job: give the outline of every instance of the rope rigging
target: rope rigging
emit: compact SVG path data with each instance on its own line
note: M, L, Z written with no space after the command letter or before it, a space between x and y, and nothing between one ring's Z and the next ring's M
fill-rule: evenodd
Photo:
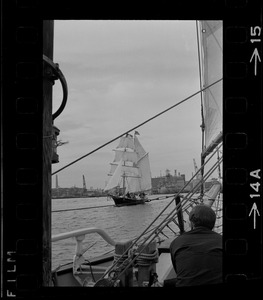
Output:
M157 216L139 236L133 239L130 247L121 255L115 255L113 265L103 274L102 278L108 275L111 281L115 283L118 279L131 265L138 264L146 264L150 262L158 259L157 253L155 252L146 257L142 253L146 246L154 240L159 239L158 242L159 244L161 241L160 235L164 235L166 238L170 238L162 231L166 228L172 231L174 235L178 235L179 233L174 231L169 224L173 222L178 226L178 224L175 219L175 218L180 210L187 213L188 211L199 198L193 198L193 196L196 192L202 183L202 181L206 181L209 177L216 169L222 161L222 156L208 171L200 182L189 192L183 198L180 205L176 205L166 216L158 225L153 226L156 221L159 220L161 215L164 215L165 210L174 202L176 196L180 195L180 194L196 175L200 170L200 169L194 174L188 183L175 195L159 197L163 199L168 198L172 198L172 199ZM204 164L207 164L212 157L219 152L215 151ZM218 206L220 201L218 197L217 209L220 210ZM222 226L216 225L215 228L222 228ZM138 247L140 247L140 251L138 251Z
M70 211L74 211L88 209L102 208L109 207L114 207L113 203L112 205L91 206L87 207L73 208L57 210L53 210L52 213L65 212ZM178 192L180 193L174 194L172 194L168 196L163 196L154 198L150 200L151 202L154 201L167 199L172 198L174 199L177 195L179 195L182 190ZM198 172L200 172L200 170L204 168L205 164L211 159L214 154L213 154L206 163L202 166L200 168L192 177L189 181L188 184L192 181ZM217 167L220 171L220 165L219 161L220 161L219 149L221 146L216 149L217 157L218 164L217 162ZM191 203L195 203L195 199L188 198L190 199L187 200ZM202 182L205 182L204 178L203 177ZM221 174L219 170L220 176ZM184 185L183 190L185 187ZM161 211L160 216L162 213ZM200 195L199 197L201 197ZM220 177L221 179L221 176Z
M73 211L77 210L90 209L98 208L111 207L115 207L115 205L111 204L109 205L93 206L85 207L75 208L65 209L57 210L53 210L52 213L59 212ZM164 196L151 199L150 201L152 202L152 201L168 199L175 196L173 193L172 195L168 196Z
M175 218L179 210L185 211L190 208L191 208L192 204L188 199L193 196L196 191L202 183L202 181L206 181L209 177L215 170L218 164L222 162L222 156L221 159L215 163L205 175L201 181L194 187L192 191L187 194L182 200L180 207L177 205L166 217L148 236L144 240L140 245L141 249L141 253L143 251L147 244L143 247L146 242L150 243L159 236L159 232L163 234L162 230ZM126 255L130 249L137 245L139 241L159 218L163 213L174 201L174 199L172 199L150 224L141 234L141 235L134 240L132 244L122 255ZM121 276L129 266L133 263L137 256L135 256L127 265L125 269L121 271L121 273L117 276ZM115 266L116 262L104 273L103 277L105 277ZM206 165L210 159L215 155L215 151L205 163ZM179 195L183 191L186 186L185 185L177 195ZM198 170L196 174L192 177L190 181L194 178L194 176L201 170Z
M139 245L142 246L146 243L147 240L147 243L150 243L155 240L154 239L158 237L159 233L161 233L165 226L167 225L165 221L167 220L165 219L155 230L152 234L150 234L148 238L146 238L142 244ZM115 281L116 283L116 281L127 269L135 260L139 254L133 258L130 263L129 262L126 266L116 278ZM177 214L177 207L169 214L169 215L173 213L173 211L176 211L175 214ZM190 207L190 205L189 205L184 208L186 209ZM148 245L146 244L142 249L141 251ZM185 200L184 205L187 201L186 198L183 199ZM168 224L170 220L169 218L168 222ZM104 277L106 274L105 272Z
M127 131L114 138L100 146L86 154L82 156L68 164L61 168L51 174L52 176L81 160L86 157L92 154L106 146L111 143L120 138L124 135L127 134L132 131L137 129L142 126L156 118L170 110L185 102L190 99L214 85L223 80L223 78L221 78L209 85L187 97L173 105L157 114L141 123Z
M160 235L164 235L166 238L170 238L162 231L166 228L170 229L174 235L179 235L179 233L174 231L169 224L173 221L178 227L178 223L174 220L180 210L187 213L188 211L199 198L192 198L202 183L202 181L206 181L209 177L216 169L222 161L222 156L209 170L205 175L201 181L189 192L183 198L180 205L176 205L157 226L153 226L156 221L159 220L160 216L164 214L165 210L174 202L176 196L180 195L180 194L196 175L201 170L199 169L192 177L188 183L175 195L168 196L164 197L159 197L163 199L168 198L173 198L158 215L142 233L139 237L133 239L129 248L121 255L115 255L113 264L103 275L99 281L103 280L107 274L109 279L112 284L115 284L120 277L130 266L139 265L146 265L154 261L158 260L158 252L155 252L148 255L142 253L145 248L150 243L157 239L159 244L161 241ZM218 152L214 150L214 152L206 162L205 165ZM222 226L216 225L215 228L222 228ZM221 210L218 208L219 202L219 197L218 199L217 206L218 210ZM137 251L139 247L140 251Z

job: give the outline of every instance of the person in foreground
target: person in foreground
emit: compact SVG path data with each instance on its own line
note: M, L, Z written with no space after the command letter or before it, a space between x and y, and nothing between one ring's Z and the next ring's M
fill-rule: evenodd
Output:
M218 284L222 284L222 262L223 258L222 241L222 236L212 230L215 224L216 218L215 212L208 206L204 205L196 205L189 214L189 219L191 226L191 230L184 233L172 241L170 248L171 258L173 266L177 275L176 280L176 287L191 286Z

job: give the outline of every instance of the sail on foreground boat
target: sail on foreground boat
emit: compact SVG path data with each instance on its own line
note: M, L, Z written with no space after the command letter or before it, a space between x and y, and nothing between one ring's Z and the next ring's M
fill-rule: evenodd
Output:
M201 59L203 63L201 64L203 89L217 81L217 83L202 92L203 93L204 113L204 131L205 142L202 153L202 156L206 156L213 151L222 140L222 79L222 59L222 21L200 21L201 43Z
M203 141L201 157L201 165L203 165L207 157L214 151L219 151L217 146L222 145L222 119L223 121L222 112L222 96L223 92L222 87L223 66L222 61L223 61L222 40L222 21L201 21L199 24L200 39L201 71L201 76L202 88L210 87L206 89L202 92L203 108ZM218 181L222 184L221 177ZM218 82L211 86L209 86L215 82ZM202 167L202 173L205 171ZM219 190L219 193L222 189L222 186Z
M145 282L150 286L164 285L167 279L175 278L176 274L172 266L169 250L170 242L184 231L184 221L178 217L187 215L193 205L203 203L212 207L216 211L219 233L222 233L222 220L217 213L222 214L222 201L218 196L220 192L220 182L216 182L208 193L204 194L202 198L194 196L202 181L209 179L210 176L222 162L222 156L216 162L206 173L202 173L202 179L186 196L183 189L177 194L173 198L148 227L133 240L126 243L113 241L102 229L90 228L58 235L52 237L53 242L66 238L76 237L77 250L72 263L63 267L53 273L55 285L61 286L66 285L97 286L145 286ZM215 154L222 144L222 21L201 21L199 25L199 30L201 46L202 80L204 115L204 142L201 153L202 165L193 178L198 174ZM143 172L149 173L148 162L141 159L148 156L142 147L136 152L135 148L139 143L136 136L128 136L122 138L115 152L115 160L112 165L111 172L112 176L106 188L109 190L117 188L133 191L139 190L139 182L140 174L138 164L144 165ZM106 254L100 257L85 260L83 256L84 251L81 245L84 235L97 232L110 244L115 247L115 254ZM173 238L168 238L158 242L158 247L156 241L165 228L171 229L174 234ZM176 199L176 207L169 213L165 210L173 204ZM164 213L165 217L156 226L157 222ZM172 229L171 225L177 226L177 232ZM121 182L116 174L120 175L120 179L126 179ZM144 181L149 183L148 178ZM137 163L137 168L133 167Z
M135 132L133 136L127 133L125 136L121 137L118 145L116 149L114 149L115 153L115 157L111 166L109 174L109 181L103 191L108 191L109 195L114 201L116 206L143 204L147 201L146 195L151 189L151 176L149 156L142 146L137 136L139 132Z

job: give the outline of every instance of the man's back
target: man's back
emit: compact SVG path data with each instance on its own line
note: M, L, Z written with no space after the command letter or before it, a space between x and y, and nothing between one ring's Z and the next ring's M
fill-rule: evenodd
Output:
M222 236L207 228L203 227L198 227L183 234L177 238L171 243L170 248L172 262L177 275L176 287L177 286L206 285L207 284L217 284L222 283L222 255L223 257L222 248Z

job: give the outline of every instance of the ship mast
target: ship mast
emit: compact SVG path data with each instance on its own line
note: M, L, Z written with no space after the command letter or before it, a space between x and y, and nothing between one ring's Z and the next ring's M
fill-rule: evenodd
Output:
M125 171L124 171L122 176L123 178L123 197L125 194ZM124 164L125 166L125 161Z
M123 176L122 174L123 182L123 196L125 196L125 180L126 176L125 175L125 171L123 171ZM125 166L125 160L123 160L123 166ZM126 151L126 148L123 150Z

